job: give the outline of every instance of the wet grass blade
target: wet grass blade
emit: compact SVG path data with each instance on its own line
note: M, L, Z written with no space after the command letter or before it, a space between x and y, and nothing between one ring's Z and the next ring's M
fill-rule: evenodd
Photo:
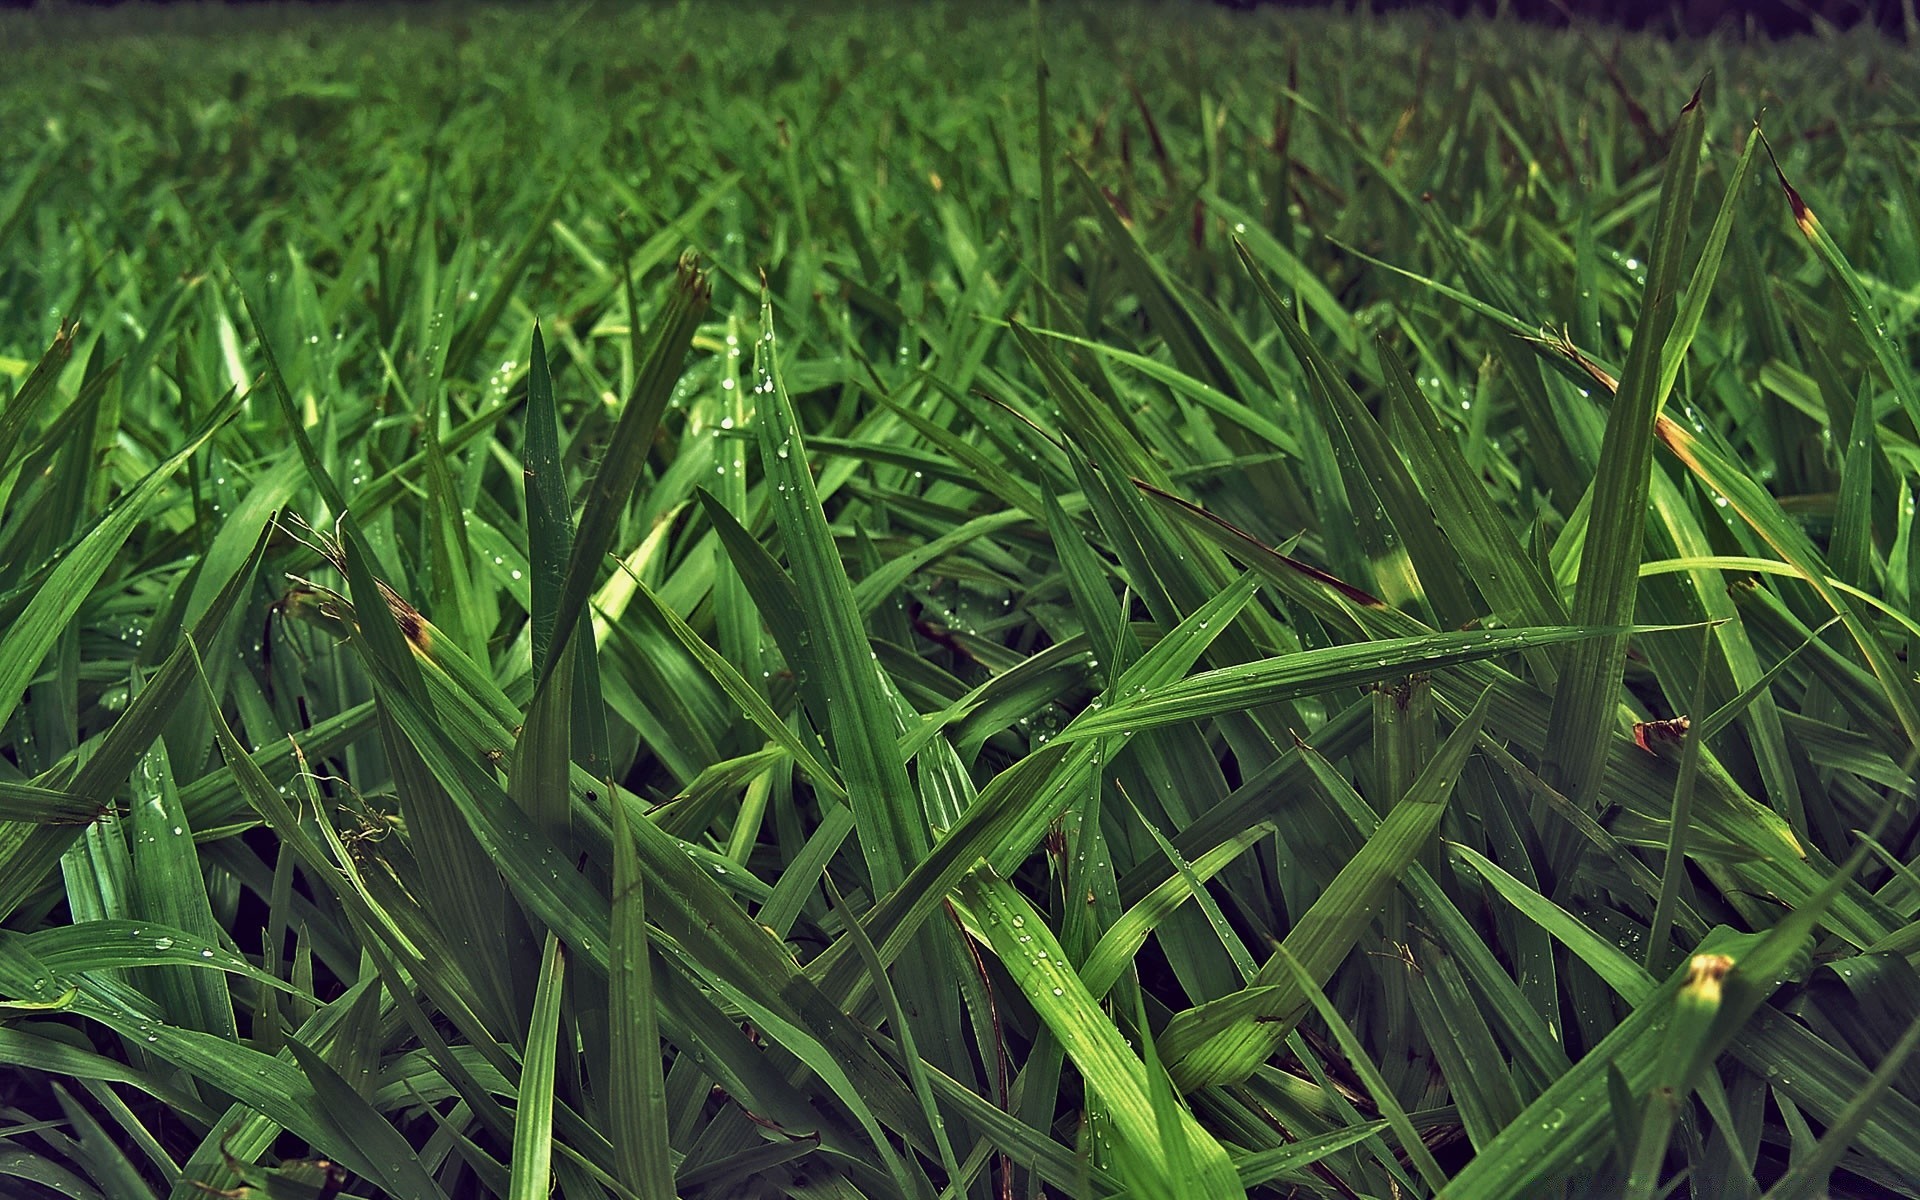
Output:
M1592 510L1569 616L1578 625L1618 625L1630 623L1634 611L1654 441L1654 422L1662 404L1662 354L1673 326L1706 116L1698 92L1681 113L1668 155L1655 234L1656 243L1627 364L1611 408L1592 493ZM1604 766L1607 745L1616 732L1626 637L1615 633L1571 646L1555 693L1548 735L1551 749L1549 780L1578 803L1591 803Z
M1831 38L1771 57L1678 37L1607 50L1586 34L1334 15L1265 36L1260 15L1111 5L971 17L909 4L876 21L743 22L704 6L588 6L214 24L177 12L0 19L0 108L21 168L1 184L0 532L0 813L0 1072L13 1084L2 1185L91 1196L320 1195L838 1196L1617 1195L1898 1192L1920 1169L1913 1017L1920 708L1913 279L1920 278L1920 194L1909 179L1913 50ZM1787 208L1753 177L1766 142L1701 107L1661 130L1707 65L1744 95L1786 95L1820 122L1775 139ZM1289 1037L1197 1088L1210 1037L1296 1023ZM1479 721L1441 816L1421 801L1438 741ZM1694 161L1718 212L1680 203ZM987 891L1026 926L975 920ZM927 46L954 86L925 88Z
M1660 418L1658 436L1670 452L1716 494L1726 498L1729 505L1769 547L1796 570L1800 576L1842 622L1864 658L1897 725L1897 730L1877 730L1897 754L1920 741L1920 715L1908 677L1899 667L1881 635L1860 616L1857 604L1827 579L1831 576L1820 554L1801 528L1789 518L1774 498L1735 463L1675 421Z
M125 543L149 517L177 473L238 410L237 404L227 404L199 427L181 448L157 466L111 508L63 555L23 610L0 638L0 723L11 717L28 685L47 654L93 588L116 559Z
M1916 429L1920 429L1920 382L1909 356L1889 329L1862 278L1823 223L1788 180L1775 161L1776 174L1796 226L1845 297L1847 317L1882 371L1905 413Z
M188 820L182 808L165 742L157 741L148 750L137 769L134 802L126 827L131 839L131 864L135 904L131 915L184 929L210 945L220 936ZM149 985L168 1021L231 1039L238 1038L232 999L223 976L171 968L155 974Z
M884 962L898 954L916 929L936 911L947 892L983 858L991 864L1017 864L1025 859L1087 780L1104 755L1110 759L1115 740L1085 739L1070 747L1057 738L1047 747L1029 755L992 779L958 821L868 919L866 927ZM1253 578L1246 576L1195 613L1113 681L1112 692L1122 695L1180 678L1254 595ZM857 964L836 946L809 968L830 996L851 995Z
M1607 1119L1606 1072L1616 1069L1636 1096L1668 1077L1675 1057L1669 1034L1676 1021L1676 1008L1694 970L1683 967L1664 984L1652 989L1639 967L1611 946L1598 952L1619 961L1621 986L1638 993L1633 1012L1545 1091L1489 1146L1450 1181L1446 1197L1528 1196L1543 1181L1557 1176L1597 1150L1596 1134ZM1696 955L1725 956L1724 994L1707 1027L1685 1051L1694 1061L1710 1061L1747 1023L1789 972L1804 968L1814 927L1864 855L1864 850L1826 882L1818 895L1765 933L1741 934L1719 927L1697 948ZM1532 903L1538 895L1522 887L1513 893Z
M39 785L63 791L102 812L153 741L160 737L171 715L185 705L194 679L195 645L200 642L212 643L227 621L243 591L253 586L266 544L264 536L256 542L251 555L221 583L198 620L83 762L70 756L38 778ZM78 835L77 827L28 825L9 821L0 825L0 912L10 913L37 889Z
M608 447L580 503L580 516L554 614L553 636L540 674L548 673L578 625L628 503L639 480L654 433L682 367L695 326L710 300L709 285L692 255L682 257L662 308L656 313L642 357L636 365L635 385L623 408Z
M1373 920L1374 911L1398 878L1420 855L1438 827L1454 784L1488 712L1490 693L1484 695L1436 753L1413 786L1280 943L1290 960L1269 959L1247 989L1176 1014L1161 1037L1176 1082L1186 1091L1205 1086L1238 1082L1251 1074L1275 1051L1310 1006L1288 964L1301 968L1314 984L1323 985Z
M1068 963L1065 954L1037 911L1014 889L986 869L968 874L956 891L971 933L991 948L1013 976L1016 984L1062 1043L1088 1085L1096 1093L1103 1116L1114 1123L1116 1170L1148 1196L1232 1197L1245 1194L1223 1148L1197 1124L1184 1106L1168 1114L1164 1100L1157 1111L1148 1094L1147 1070ZM1161 1134L1162 1114L1175 1123L1185 1142L1180 1155L1193 1165L1185 1179L1171 1173L1167 1141Z
M874 658L838 548L829 531L777 353L770 295L762 295L762 336L756 348L759 442L763 468L775 487L774 516L788 555L805 623L801 642L811 644L826 703L826 730L855 815L862 849L877 894L893 891L925 854L930 842L928 828L896 748L898 719L888 695L889 684Z
M1215 716L1285 699L1401 677L1414 670L1432 670L1481 660L1535 646L1559 644L1606 635L1607 631L1570 627L1434 634L1333 646L1200 673L1158 689L1126 697L1062 730L1061 740L1093 738Z
M1860 1133L1884 1094L1893 1086L1894 1080L1916 1049L1920 1049L1920 1016L1917 1016L1857 1093L1822 1134L1813 1152L1800 1158L1768 1189L1763 1200L1797 1200L1826 1194L1830 1176Z
M526 420L526 446L522 456L525 487L531 592L534 607L530 618L535 671L543 676L548 669L557 615L573 534L572 516L566 494L551 374L540 328L535 326L528 361L528 398Z

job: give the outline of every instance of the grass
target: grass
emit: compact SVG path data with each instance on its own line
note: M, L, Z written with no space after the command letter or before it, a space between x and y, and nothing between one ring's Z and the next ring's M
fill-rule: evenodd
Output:
M1368 1197L1920 1196L1920 791L1914 784L1920 630L1920 203L1915 52L1847 34L1776 47L1148 4L764 6L73 10L0 16L14 59L0 105L0 760L0 1192L35 1197Z

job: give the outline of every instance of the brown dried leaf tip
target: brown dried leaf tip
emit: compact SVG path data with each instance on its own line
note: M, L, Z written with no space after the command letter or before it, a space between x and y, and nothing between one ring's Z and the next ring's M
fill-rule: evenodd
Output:
M683 252L677 263L678 281L681 287L689 291L692 304L699 309L703 309L711 298L711 282L708 276L699 269L699 255L690 249ZM763 287L765 281L764 270L762 270Z
M1161 502L1183 510L1204 521L1230 533L1259 557L1281 564L1365 607L1384 608L1386 603L1370 593L1327 572L1266 545L1256 537L1223 518L1200 506L1137 478L1130 481L1144 494Z
M1581 369L1609 395L1616 394L1619 386L1615 377L1583 353L1572 340L1569 332L1564 327L1559 331L1543 328L1541 336L1527 339L1545 346L1565 358Z
M431 648L430 627L421 613L382 581L376 581L377 586L399 628L410 643L423 653L429 652Z
M1796 222L1804 236L1812 240L1816 235L1816 221L1811 211L1794 188L1782 176L1781 182L1789 201Z
M1726 954L1696 954L1689 960L1689 974L1683 989L1693 998L1717 1004L1720 999L1721 988L1725 978L1735 965L1735 960Z
M1789 183L1772 150L1771 145L1756 122L1755 133L1762 138L1762 143L1786 196L1796 223L1803 235L1811 240L1816 238L1818 226L1817 219L1794 187Z
M1636 744L1643 750L1652 754L1661 755L1682 745L1691 723L1689 717L1681 716L1672 719L1638 722L1634 723L1634 736Z
M431 627L422 614L384 581L375 579L375 584L395 622L409 643L424 655L431 652ZM295 513L290 518L294 528L281 527L289 537L319 554L337 571L346 575L346 560L344 551L336 536L317 530ZM282 602L291 604L297 594L303 602L313 603L324 616L339 620L352 609L346 599L330 589L298 577L288 576L297 586Z

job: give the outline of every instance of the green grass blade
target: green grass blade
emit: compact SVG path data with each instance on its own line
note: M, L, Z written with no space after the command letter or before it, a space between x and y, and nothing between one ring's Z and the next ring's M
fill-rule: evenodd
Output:
M1661 406L1661 356L1673 323L1706 115L1697 94L1681 113L1667 161L1655 234L1656 244L1627 365L1610 410L1571 613L1576 625L1621 625L1632 621L1652 459L1654 422ZM1592 804L1604 766L1607 746L1616 729L1626 636L1615 633L1571 646L1556 690L1549 729L1550 780L1577 803Z
M1729 507L1808 584L1841 620L1870 668L1898 728L1878 731L1897 752L1920 741L1920 706L1916 705L1908 673L1902 671L1879 633L1862 618L1855 603L1830 578L1824 561L1803 530L1787 516L1776 500L1740 467L1686 428L1663 417L1658 424L1659 439L1676 458L1718 495L1726 497Z
M4 412L0 412L0 481L4 481L15 465L14 456L34 417L38 415L45 397L50 394L70 358L74 343L74 328L64 324L59 332L8 401Z
M971 933L994 951L1025 996L1061 1042L1114 1125L1119 1168L1150 1196L1236 1196L1245 1194L1223 1148L1180 1106L1173 1116L1185 1138L1185 1150L1193 1165L1190 1178L1172 1177L1167 1147L1160 1130L1160 1119L1148 1095L1146 1068L1069 965L1062 949L1038 912L1005 881L983 868L966 876L956 891Z
M127 825L130 836L135 907L131 915L178 927L209 943L217 941L219 932L190 826L181 805L165 743L157 740L148 750L137 771L134 801ZM169 1021L230 1039L238 1038L232 1000L222 975L169 968L155 974L151 990Z
M1643 991L1631 1015L1615 1027L1591 1051L1543 1092L1500 1136L1461 1171L1442 1194L1446 1199L1521 1196L1593 1155L1600 1144L1595 1137L1607 1118L1606 1071L1617 1068L1635 1095L1668 1078L1675 1059L1668 1032L1676 1019L1676 1006L1692 971L1684 968L1655 990ZM1696 953L1726 956L1731 962L1721 1002L1708 1029L1688 1049L1697 1061L1709 1061L1742 1029L1789 972L1804 968L1813 930L1863 855L1857 853L1854 861L1834 874L1804 908L1797 908L1770 931L1742 935L1720 928L1712 932ZM1645 980L1640 968L1616 950L1623 980ZM1513 894L1538 895L1522 887Z
M553 635L541 673L549 672L579 623L625 510L642 473L655 430L681 371L694 329L710 298L709 285L691 254L681 260L663 306L655 316L641 361L636 364L635 385L625 404L605 454L580 503L580 516L554 616Z
M1890 330L1860 275L1822 222L1791 184L1775 162L1776 174L1796 226L1845 297L1848 319L1885 375L1909 420L1920 429L1920 381L1907 352Z
M1315 984L1324 984L1373 920L1374 911L1402 873L1420 856L1439 825L1456 779L1487 715L1491 695L1487 692L1436 753L1413 786L1291 930L1280 946ZM1274 1052L1310 1005L1299 984L1277 959L1269 959L1248 989L1175 1015L1162 1037L1174 1078L1183 1090L1244 1080Z
M914 931L937 910L946 893L981 860L1010 869L1026 859L1051 824L1076 797L1103 756L1111 758L1115 739L1085 739L1070 747L1057 739L994 777L958 821L893 893L884 898L867 921L868 933L886 962L899 954ZM1110 691L1119 696L1179 678L1254 596L1253 578L1246 576L1197 611L1115 680ZM809 968L830 996L851 995L857 962L836 946Z
M1122 917L1107 928L1080 967L1079 976L1094 996L1105 996L1154 929L1180 905L1195 895L1195 884L1205 882L1272 833L1272 825L1259 823L1193 860L1188 871L1175 874L1136 902Z
M1199 673L1163 687L1123 697L1098 713L1072 723L1060 736L1063 740L1101 737L1214 716L1280 700L1401 677L1414 670L1432 670L1486 659L1536 646L1559 644L1608 635L1612 631L1565 626L1480 632L1441 633L1325 647Z
M531 1024L517 1091L507 1200L542 1200L552 1191L553 1116L565 957L560 939L548 934L532 1011Z
M856 920L848 916L847 932L884 1006L891 1027L895 1032L910 1084L934 1137L940 1164L950 1180L958 1179L960 1172L942 1115L935 1104L927 1066L914 1044L911 1024L875 948ZM828 878L823 881L837 908L846 913L845 902Z
M289 1040L286 1047L310 1086L323 1122L334 1134L320 1144L340 1147L329 1154L353 1162L346 1154L350 1148L364 1165L355 1170L394 1192L444 1200L445 1195L400 1133L345 1081L323 1054L297 1037ZM344 997L336 1005L349 1004L351 997Z
M759 439L763 469L775 488L774 514L791 566L807 628L801 640L812 644L826 699L827 732L855 814L862 850L877 893L892 892L925 854L931 838L896 748L896 717L860 618L853 591L827 525L775 348L770 294L762 298L762 337L756 349Z
M1518 541L1508 521L1438 419L1431 403L1421 394L1398 357L1382 344L1375 348L1392 398L1397 427L1412 432L1398 441L1452 547L1463 559L1462 567L1486 601L1493 616L1506 623L1545 624L1565 622L1566 607Z
M615 1140L617 1174L622 1183L643 1200L670 1200L674 1195L674 1166L670 1152L668 1102L661 1064L661 1049L646 918L645 881L633 844L623 805L613 805L614 838L609 990L610 1022L608 1076L608 1105L613 1127L624 1134Z
M1323 989L1287 951L1284 944L1274 950L1274 959L1292 985L1300 990L1332 1031L1349 1064L1362 1079L1389 1127L1393 1130L1403 1152L1412 1163L1425 1183L1436 1191L1445 1183L1446 1175L1414 1127L1405 1109L1394 1095L1351 1027L1325 995Z
M1829 1175L1839 1164L1914 1051L1920 1048L1920 1017L1916 1017L1858 1092L1823 1133L1814 1151L1796 1160L1765 1195L1764 1200L1800 1200L1828 1194Z
M544 341L536 324L528 360L528 398L523 459L531 589L533 604L531 629L535 671L543 675L549 667L550 648L572 540L572 519L566 496L553 388Z
M1662 368L1656 391L1662 398L1670 394L1705 315L1714 282L1718 274L1742 193L1756 158L1756 150L1762 141L1756 126L1732 171L1723 200L1702 249L1673 329L1662 352Z
M46 655L127 541L162 498L175 473L237 412L237 406L226 405L189 437L185 445L150 472L98 520L82 539L63 555L22 612L0 638L0 724L10 718Z
M212 642L225 624L242 592L253 585L266 543L264 537L255 544L252 556L223 581L196 623L83 762L63 761L39 779L39 784L66 791L80 801L103 810L150 745L160 736L171 715L189 702L194 676L194 642ZM11 913L37 888L78 834L72 827L39 827L10 822L0 828L0 913Z

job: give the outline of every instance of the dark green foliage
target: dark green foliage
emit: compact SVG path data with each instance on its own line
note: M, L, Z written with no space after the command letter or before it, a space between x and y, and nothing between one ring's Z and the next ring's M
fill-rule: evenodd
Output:
M200 9L6 13L0 228L0 1195L637 1197L1874 1196L1920 1194L1920 874L1916 874L1920 249L1915 52L1857 39L1740 48L1465 25L1130 3Z

